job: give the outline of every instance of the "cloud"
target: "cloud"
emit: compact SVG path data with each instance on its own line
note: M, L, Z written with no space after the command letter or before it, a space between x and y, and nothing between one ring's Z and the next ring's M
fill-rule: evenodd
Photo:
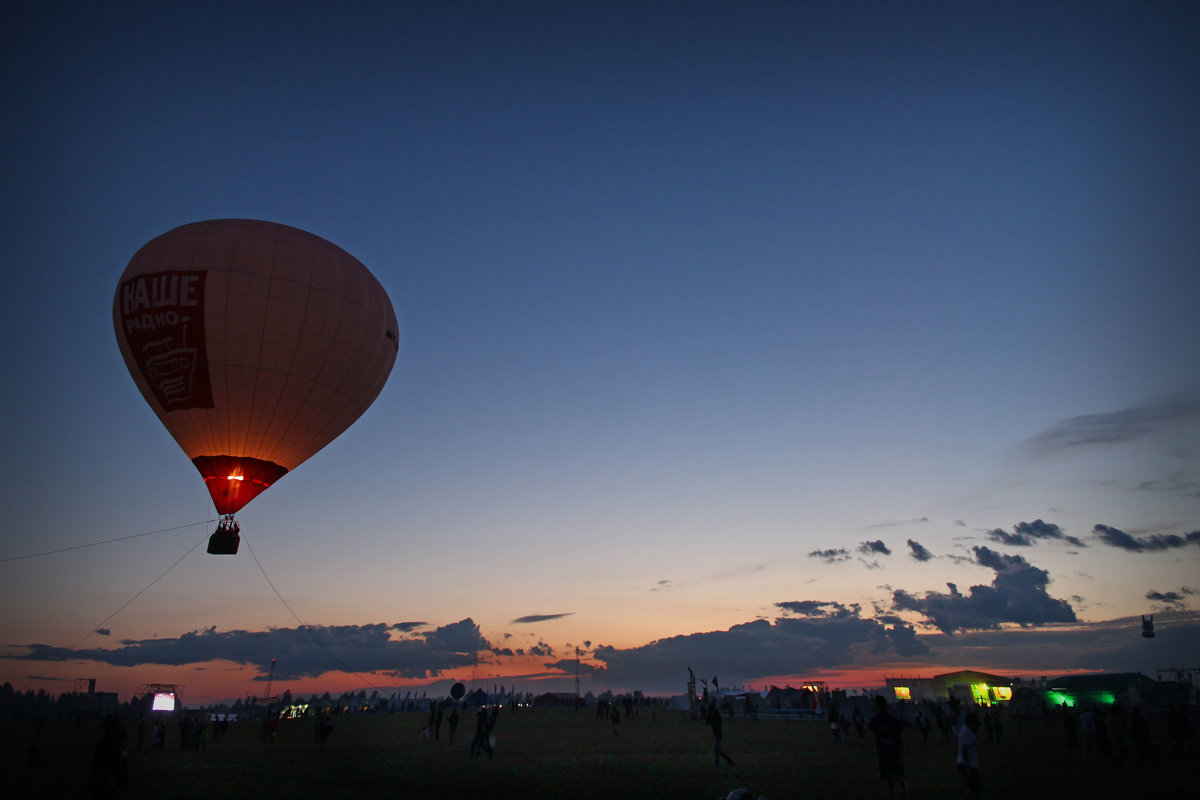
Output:
M910 549L910 553L911 557L919 561L924 562L932 559L933 555L929 550L919 543L912 539L908 539L907 544Z
M526 654L539 657L551 657L555 654L555 650L551 645L539 640L536 644L526 649L519 651L522 656Z
M26 646L28 653L4 657L34 661L87 660L127 667L149 664L178 666L222 660L253 666L259 670L259 679L266 679L273 659L277 659L275 678L280 680L316 677L330 671L381 672L397 677L414 678L434 676L452 668L476 665L479 652L492 649L473 621L469 618L425 632L393 638L394 625L381 624L279 628L256 632L240 630L218 632L215 626L168 639L123 640L118 648L66 648L37 643Z
M819 550L810 552L808 556L814 558L819 558L829 563L848 560L853 556L844 548L833 549Z
M528 615L516 618L509 624L528 624L556 620L570 616L575 612L566 612L568 613L546 614L540 614Z
M826 618L836 618L859 617L861 612L861 606L855 603L848 606L835 601L824 601L807 600L803 601L787 601L774 604L786 613L805 617Z
M1085 543L1076 537L1068 535L1056 524L1045 522L1039 518L1031 522L1021 522L1014 526L1014 530L1011 534L1001 529L994 529L987 532L987 536L994 541L1007 546L1033 546L1037 540L1056 540L1065 541L1077 547L1087 547Z
M924 616L926 621L944 632L995 628L1004 622L1025 625L1041 625L1054 622L1075 622L1075 612L1067 601L1050 597L1045 589L1049 583L1049 573L1030 564L1022 556L1004 555L983 546L977 546L972 549L976 563L995 571L995 578L990 586L978 585L971 587L965 595L958 591L956 584L947 582L949 593L927 592L921 597L902 590L893 591L893 609L900 611L914 611Z
M1049 455L1092 447L1125 443L1160 434L1170 435L1181 428L1194 426L1200 423L1200 393L1192 393L1116 412L1084 415L1067 419L1028 440L1024 446L1035 455Z
M104 636L111 636L111 631L109 628L99 627L94 632L99 635Z
M1147 480L1138 485L1137 489L1141 491L1153 492L1192 497L1200 497L1200 484L1190 478L1183 471L1178 471L1163 479Z
M728 678L730 686L765 676L788 675L854 663L857 653L889 653L905 657L924 654L928 651L912 627L903 623L891 625L857 615L835 615L831 617L779 618L773 621L757 620L734 626L726 630L675 636L628 649L602 645L595 650L594 658L605 665L598 677L609 687L619 688L683 687L686 666L693 665ZM837 603L819 603L825 606L838 607ZM797 601L804 609L806 601Z
M930 522L928 518L924 516L908 520L896 521L890 521L868 525L863 529L869 529L887 527L891 527L910 524L922 524Z
M581 677L587 677L603 673L605 668L582 661L578 661L572 658L570 659L561 659L557 661L544 663L544 667L549 670L555 670L573 675L576 674L576 669Z
M754 563L730 567L726 569L704 576L703 580L709 581L722 580L743 577L759 573L767 569L766 563Z
M859 552L867 554L873 554L890 555L891 551L882 540L876 540L861 542L858 547Z
M1160 603L1165 607L1170 607L1182 609L1186 607L1186 597L1190 596L1196 593L1196 589L1186 586L1182 586L1178 592L1174 591L1161 592L1154 590L1148 591L1145 596L1147 600Z
M1195 642L1200 640L1200 611L1166 611L1155 617L1156 636L1152 653L1148 654L1146 641L1141 636L1141 621L1137 616L1094 622L1079 622L1066 626L961 632L952 636L945 634L921 634L918 638L929 647L934 658L945 664L989 664L992 671L1053 675L1078 670L1093 671L1100 667L1109 672L1133 672L1145 670L1148 657L1155 663L1186 663L1195 658Z
M1162 551L1194 545L1200 546L1200 531L1194 531L1182 536L1171 534L1154 534L1143 537L1134 537L1118 529L1102 524L1096 524L1092 531L1104 544L1131 552L1141 552Z

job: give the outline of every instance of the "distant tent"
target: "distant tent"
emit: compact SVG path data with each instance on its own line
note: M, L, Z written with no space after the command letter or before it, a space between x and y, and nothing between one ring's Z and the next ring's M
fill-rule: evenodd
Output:
M765 699L765 705L772 708L783 709L796 709L809 710L817 707L817 696L809 689L796 689L790 686L782 689L772 686Z
M569 708L574 706L577 698L574 693L568 693L560 692L556 693L548 692L537 696L533 700L533 706L541 708L553 707L562 708Z
M688 697L685 695L676 695L669 699L666 706L667 710L674 711L689 711L690 707L688 701Z

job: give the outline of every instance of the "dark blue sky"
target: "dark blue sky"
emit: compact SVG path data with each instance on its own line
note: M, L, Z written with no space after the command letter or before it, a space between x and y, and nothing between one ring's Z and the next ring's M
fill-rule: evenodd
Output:
M659 638L720 629L779 614L778 602L891 603L888 587L917 595L1001 579L970 553L994 531L1042 518L1086 542L1098 523L1144 537L1200 529L1197 478L1200 299L1200 17L1192 3L916 3L395 4L357 3L8 4L2 14L5 279L3 329L6 552L15 555L209 519L206 491L139 397L114 345L110 305L117 278L140 244L181 223L224 216L267 219L314 231L363 260L388 290L404 330L399 362L379 401L349 432L245 510L244 527L309 623L476 622L493 643L521 616L549 615L534 637L634 648ZM72 645L98 621L81 609L115 609L188 549L188 532L27 562L8 590L26 620L3 630L6 642ZM1090 621L1141 613L1149 591L1177 591L1195 579L1195 549L1139 554L1100 542L1076 552L1045 539L1023 556L1050 575L1047 591ZM220 566L191 555L156 600L121 613L110 625L120 637L295 624L250 565ZM825 565L808 555L883 537L893 555ZM905 555L910 536L938 557L922 563ZM460 571L483 557L491 567L481 576ZM206 590L228 585L228 603Z

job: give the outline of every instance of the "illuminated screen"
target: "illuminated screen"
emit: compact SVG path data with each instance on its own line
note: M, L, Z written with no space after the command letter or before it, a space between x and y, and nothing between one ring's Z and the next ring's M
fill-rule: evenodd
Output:
M1012 689L1009 687L994 687L994 691L998 699L1006 701L1011 700L1012 696Z
M898 700L910 700L911 696L910 687L894 687L894 691L895 695Z
M173 711L175 707L175 697L174 693L160 692L154 695L152 706L152 711Z

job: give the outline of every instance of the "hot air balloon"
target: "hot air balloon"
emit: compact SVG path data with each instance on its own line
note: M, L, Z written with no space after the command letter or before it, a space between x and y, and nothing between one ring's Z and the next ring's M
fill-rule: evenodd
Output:
M187 224L156 237L135 253L119 280L112 308L117 340L128 369L147 402L202 475L221 520L209 543L209 553L236 553L239 540L236 512L343 432L370 406L385 384L398 353L398 327L392 306L380 283L359 261L337 246L313 234L281 224L256 220L224 219Z

